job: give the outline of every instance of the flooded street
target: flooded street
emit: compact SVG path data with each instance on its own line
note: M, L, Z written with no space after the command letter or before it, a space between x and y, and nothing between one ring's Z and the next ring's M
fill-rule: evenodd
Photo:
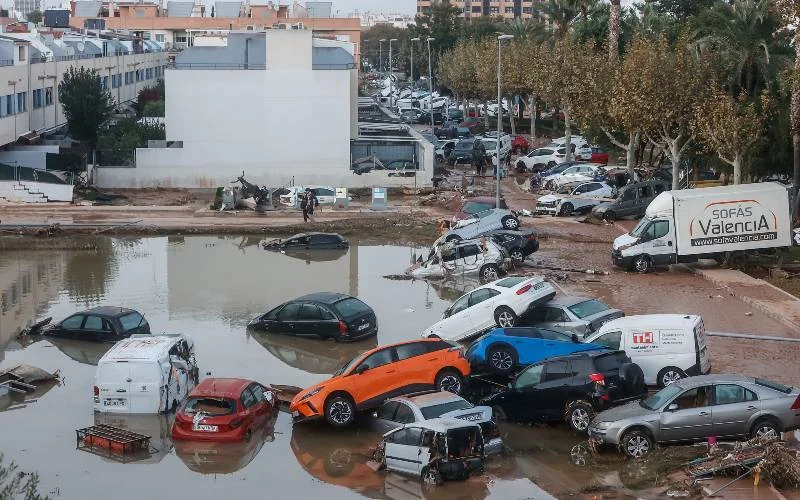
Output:
M464 283L437 284L437 289L424 282L387 280L381 276L402 273L416 249L396 246L352 246L349 251L312 261L267 252L257 247L258 238L224 237L164 237L131 240L107 239L99 252L4 252L0 259L1 306L0 323L0 369L27 363L49 371L60 370L64 382L59 386L42 386L30 403L0 398L0 450L24 470L40 472L42 491L61 498L92 498L101 493L121 499L162 498L167 490L193 498L229 498L267 492L271 495L333 498L542 498L547 496L534 482L548 473L537 470L536 457L511 457L487 463L487 476L449 484L425 493L419 481L369 469L365 464L369 447L377 444L377 436L355 429L339 432L317 426L293 426L285 411L248 445L183 444L174 447L169 437L171 421L165 416L103 416L92 412L92 389L96 363L108 346L72 341L33 338L8 342L36 319L52 316L55 322L77 311L102 304L124 306L143 311L154 333L185 333L193 336L201 375L246 377L265 383L306 386L326 378L342 362L373 346L411 338L437 320ZM373 307L381 323L378 338L350 344L246 333L247 321L273 306L306 293L323 290L357 295ZM152 436L150 458L125 465L76 449L76 429L102 423L121 426ZM569 454L559 454L559 459L546 458L553 466L570 470ZM564 429L545 429L548 435L556 431L580 442Z

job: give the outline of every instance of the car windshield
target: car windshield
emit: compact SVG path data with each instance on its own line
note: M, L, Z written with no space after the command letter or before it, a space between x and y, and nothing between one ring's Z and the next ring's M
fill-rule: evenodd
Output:
M357 361L361 359L361 356L357 356L342 364L333 374L333 376L340 376L352 367L355 363Z
M420 408L422 415L427 419L437 418L444 414L454 411L472 408L472 404L465 400L458 400L431 406Z
M655 410L663 406L665 403L673 398L683 391L683 388L673 383L644 400L640 401L641 406L649 410Z
M455 149L462 150L471 150L473 147L473 141L460 141L455 145Z
M644 216L636 226L629 234L637 238L641 236L651 221L652 219Z
M226 398L208 397L194 397L188 399L183 411L188 414L193 414L201 412L211 416L219 416L233 414L236 409L236 404L234 400Z
M551 174L557 174L561 173L565 170L571 166L568 162L567 164L561 164L554 167L548 172Z
M588 317L609 309L609 306L598 300L590 299L568 307L568 309L580 319Z
M350 318L371 312L371 309L364 303L358 299L350 297L339 301L333 304L333 308L338 312L340 316L346 319Z
M462 212L469 214L474 214L488 210L494 208L494 203L487 203L477 202L471 201L464 204L462 208Z

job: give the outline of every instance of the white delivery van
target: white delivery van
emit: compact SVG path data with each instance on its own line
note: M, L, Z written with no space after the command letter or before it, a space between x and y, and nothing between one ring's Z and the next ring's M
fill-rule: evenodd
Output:
M763 183L713 187L662 192L648 205L645 216L631 232L615 239L612 252L613 264L646 273L654 266L696 261L701 258L721 259L753 250L788 248L792 245L788 189L780 183Z
M643 371L646 384L662 387L688 376L707 374L710 370L710 359L707 347L705 329L702 318L696 315L665 314L627 316L607 322L595 333L585 338L585 342L605 345L613 349L622 349Z
M94 411L114 413L153 414L171 411L178 406L197 382L198 372L194 352L194 344L190 337L183 335L166 335L148 336L135 336L118 342L99 360L96 371L94 389Z

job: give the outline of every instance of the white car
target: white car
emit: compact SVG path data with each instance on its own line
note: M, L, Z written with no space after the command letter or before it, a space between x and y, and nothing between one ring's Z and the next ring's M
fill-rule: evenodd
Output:
M488 133L481 139L488 155L496 155L497 149L496 133ZM500 157L506 160L511 151L513 138L507 134L502 134L500 141Z
M536 208L536 213L542 215L563 215L568 216L574 213L589 213L593 207L605 201L610 201L616 191L614 187L602 182L587 182L575 184L570 184L566 193L561 189L556 193L546 195L538 198Z
M406 273L416 278L441 277L478 273L483 280L494 280L498 278L501 271L506 271L510 266L511 262L507 251L487 238L484 249L483 244L480 240L459 241L443 243L439 246L435 244L428 258L420 264L414 264Z
M435 157L441 161L443 161L449 157L450 153L455 146L459 139L442 139L438 140L435 146Z
M530 309L550 300L555 296L556 291L549 282L538 276L528 277L510 276L480 287L464 295L454 302L445 312L442 319L423 332L422 337L437 337L447 340L458 341L468 339L495 327L506 328L515 326L521 316Z
M515 213L507 209L496 209L494 208L473 214L466 218L457 221L453 227L438 240L433 246L436 247L439 240L447 241L464 240L475 238L495 230L503 229L512 230L518 230L520 227L520 222Z
M570 143L576 147L584 147L589 146L588 142L583 136L579 135L571 135ZM565 136L553 140L547 147L554 148L561 148L565 147L566 143L566 137Z
M299 202L299 198L306 188L314 189L318 198L319 204L335 204L335 188L329 186L309 185L303 186L293 186L288 188L289 192L280 196L279 200L281 204L289 206L296 206Z
M516 162L516 169L521 172L529 171L536 172L551 168L558 164L563 163L566 159L566 149L563 145L559 147L552 147L550 146L533 150L526 155L518 158ZM587 160L591 159L592 151L590 147L586 146L575 147L573 144L574 160Z
M546 188L554 190L565 184L576 182L588 182L593 180L597 169L602 166L599 164L588 163L584 164L577 164L570 167L557 174L545 177L542 181L542 185Z

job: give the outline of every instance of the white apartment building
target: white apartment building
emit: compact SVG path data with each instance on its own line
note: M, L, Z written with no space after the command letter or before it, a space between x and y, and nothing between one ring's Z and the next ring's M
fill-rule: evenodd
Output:
M135 99L142 88L153 85L160 78L167 63L166 54L162 52L160 45L152 41L138 42L91 37L80 34L65 33L57 38L52 34L35 33L6 33L0 35L0 146L18 142L20 138L29 139L43 132L65 125L66 121L58 95L58 86L69 67L87 67L97 70L101 83L109 89L113 98L121 103Z

